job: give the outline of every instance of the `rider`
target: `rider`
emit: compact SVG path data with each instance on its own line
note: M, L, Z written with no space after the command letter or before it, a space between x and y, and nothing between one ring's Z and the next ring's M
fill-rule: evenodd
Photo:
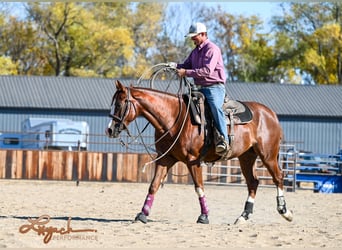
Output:
M194 43L195 47L183 63L179 64L172 62L167 64L171 67L177 68L178 75L181 77L192 77L199 90L204 94L211 111L215 125L220 134L219 139L215 147L216 153L220 155L223 155L230 149L225 117L222 107L225 96L225 86L226 78L221 51L219 47L208 39L206 26L202 23L198 22L191 25L188 34L184 37L189 37Z

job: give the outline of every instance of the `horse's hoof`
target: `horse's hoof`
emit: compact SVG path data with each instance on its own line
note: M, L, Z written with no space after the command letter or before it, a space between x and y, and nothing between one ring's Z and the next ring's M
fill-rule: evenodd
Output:
M280 215L288 221L291 222L293 220L293 216L292 212L287 210L286 213Z
M146 215L142 212L140 212L140 214L139 212L135 218L135 221L139 221L145 224L147 223L147 219Z
M204 214L201 214L198 218L197 223L205 224L209 224L209 222L208 215Z
M245 224L247 221L245 217L241 216L239 217L238 217L234 223L235 225L240 224Z

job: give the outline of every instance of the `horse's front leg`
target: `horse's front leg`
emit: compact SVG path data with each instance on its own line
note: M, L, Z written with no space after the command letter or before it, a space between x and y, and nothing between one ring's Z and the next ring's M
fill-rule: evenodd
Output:
M136 215L135 221L140 221L144 223L147 223L147 217L150 214L154 199L154 197L158 190L162 182L166 176L169 168L171 168L164 165L158 164L158 162L155 169L155 173L152 181L149 187L148 193L144 202L141 212Z
M199 161L198 163L196 160L196 163L188 164L188 168L194 182L195 190L198 196L201 210L201 213L197 220L197 223L205 224L209 224L208 213L209 215L209 209L207 204L206 197L204 191L203 179L202 172L202 168Z

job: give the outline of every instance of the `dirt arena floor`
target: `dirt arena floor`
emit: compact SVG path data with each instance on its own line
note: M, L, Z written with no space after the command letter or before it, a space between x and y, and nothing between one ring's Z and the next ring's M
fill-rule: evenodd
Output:
M319 248L340 248L342 243L342 194L325 194L308 191L285 192L287 208L293 211L294 218L292 222L288 222L281 217L276 210L276 188L259 188L251 220L242 225L234 225L235 219L241 214L247 194L246 187L221 186L207 185L205 191L210 210L209 225L196 224L200 209L197 196L192 185L167 184L158 192L147 224L133 222L136 215L141 209L148 189L149 183L80 182L77 187L76 182L54 181L0 180L1 197L0 202L0 248Z

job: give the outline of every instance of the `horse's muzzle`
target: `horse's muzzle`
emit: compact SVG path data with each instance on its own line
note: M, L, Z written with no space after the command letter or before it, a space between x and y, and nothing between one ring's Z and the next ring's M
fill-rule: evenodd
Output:
M106 135L111 138L115 138L119 137L120 131L121 133L120 124L115 123L113 120L111 120L108 125L108 126L105 130Z

